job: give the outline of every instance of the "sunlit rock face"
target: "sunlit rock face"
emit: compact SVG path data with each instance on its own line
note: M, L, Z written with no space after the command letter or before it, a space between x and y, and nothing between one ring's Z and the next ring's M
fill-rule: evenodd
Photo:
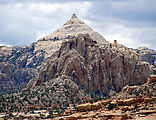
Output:
M39 40L54 40L54 41L58 39L69 39L74 37L81 33L82 34L86 34L88 33L92 39L97 41L98 44L106 44L109 42L105 40L102 35L101 35L97 32L95 31L82 21L74 14L73 14L70 20L67 21L63 26L58 29L53 33L42 38Z
M31 87L33 90L39 88L40 84L47 81L53 81L54 84L55 82L54 78L61 78L61 76L69 76L70 80L77 84L80 88L85 89L90 92L105 94L106 93L107 94L111 89L117 91L121 90L123 86L128 85L146 82L150 73L151 73L151 68L149 63L141 61L141 59L139 55L134 51L122 45L107 44L101 47L98 46L97 42L92 39L89 35L90 34L80 34L75 38L71 40L62 43L62 44L59 50L52 55L40 72L38 77Z
M70 40L80 33L89 33L92 37L92 38L97 40L99 44L104 44L108 43L100 34L94 31L74 14L73 14L70 20L69 20L60 28L53 33L44 37L36 42L33 43L28 46L21 46L11 47L1 46L0 49L0 63L2 67L0 69L0 73L1 81L3 81L3 86L1 83L0 89L0 93L13 92L19 90L21 90L28 83L30 79L34 78L38 73L39 72L41 67L44 66L49 57L59 49L62 43L62 42ZM10 72L11 73L6 74L3 73L4 69L7 65ZM15 69L10 68L11 65ZM7 80L6 82L6 78L7 76Z

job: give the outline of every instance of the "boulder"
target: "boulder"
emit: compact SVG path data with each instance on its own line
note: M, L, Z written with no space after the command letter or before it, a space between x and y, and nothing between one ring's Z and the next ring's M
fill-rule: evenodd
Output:
M90 103L81 104L77 106L76 105L77 111L83 112L86 111L97 110L101 108L102 108L102 103L103 102L99 101L92 104Z
M135 101L135 103L140 103L144 101L144 98L136 98Z
M156 75L149 75L148 79L147 84L156 83Z
M111 103L111 104L116 105L118 105L118 100L113 100Z
M156 59L154 62L154 66L156 66Z
M111 101L112 103L112 99L105 99L107 100L103 100L101 101L102 105L106 105L110 103Z
M129 98L131 99L127 99L123 101L123 104L126 105L133 105L131 104L135 103L136 99L134 98Z
M65 117L65 120L77 120L81 118L81 114L79 113L75 113L77 114L68 115L70 116Z
M84 103L86 104L81 104L77 106L76 105L77 111L82 112L87 111L91 111L92 109L92 104L90 103Z
M128 94L131 94L133 89L132 87L128 87L126 91Z
M134 106L124 106L120 108L122 111L130 111L134 109Z
M153 101L153 99L151 98L145 98L143 99L145 103L147 103Z
M92 104L92 110L97 110L101 108L102 108L102 104L101 101L99 101Z
M66 111L61 114L63 115L69 115L73 113L73 111L69 109L66 109L68 110L64 110Z

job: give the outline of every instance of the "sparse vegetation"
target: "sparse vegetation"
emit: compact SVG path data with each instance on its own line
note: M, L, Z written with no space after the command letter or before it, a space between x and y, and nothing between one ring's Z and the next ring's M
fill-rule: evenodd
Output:
M114 109L117 105L113 104L110 103L107 107L108 110L110 110Z

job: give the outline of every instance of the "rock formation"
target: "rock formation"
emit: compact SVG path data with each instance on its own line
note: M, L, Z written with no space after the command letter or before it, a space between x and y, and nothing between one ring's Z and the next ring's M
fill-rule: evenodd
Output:
M141 56L144 61L148 62L153 65L154 65L154 63L156 60L156 51L148 49L147 47L140 47L136 49L136 52Z
M151 51L145 48L140 48L137 50L130 49L120 44L115 40L113 44L108 42L98 33L94 31L82 21L78 19L74 13L69 21L68 21L60 28L50 35L44 37L28 46L9 47L1 46L0 49L0 93L5 93L17 91L22 89L22 91L11 94L0 95L0 111L23 111L27 113L31 109L43 109L43 107L49 108L61 112L71 104L75 105L80 103L83 101L87 102L94 98L103 97L108 94L113 98L100 102L88 103L77 106L77 112L86 112L94 110L98 110L97 113L89 114L81 114L76 116L75 114L58 119L69 119L92 118L96 117L100 119L104 117L107 118L111 118L122 117L123 120L130 117L126 114L121 114L125 111L145 109L140 107L142 104L146 108L146 103L150 104L149 109L153 109L155 106L150 107L155 101L155 97L150 98L138 98L136 97L152 96L156 95L155 75L150 75L153 69L149 63L153 64L153 66L156 66L155 59L155 51ZM120 113L105 114L106 109L113 110L113 109L118 110L120 109ZM24 114L26 118L33 116ZM12 115L12 117L18 118L20 116ZM110 94L116 95L118 91L122 91L116 96ZM138 109L135 103L140 105ZM129 97L134 97L130 99L126 99ZM118 100L121 98L127 98L125 99ZM136 86L141 83L143 85ZM141 54L142 58L138 55ZM150 110L145 112L151 112Z
M37 74L37 73L36 64L40 64L38 63L42 61L43 60L36 60L38 59L35 52L34 54L31 46L27 47L8 47L2 46L0 49L0 79L1 77L0 82L4 84L1 84L0 87L0 93L4 93L13 92L19 90L20 90L28 83L30 79L34 78ZM34 57L36 57L34 61L33 60ZM32 62L29 62L30 61ZM7 77L4 77L5 76Z
M77 15L73 14L70 20L67 21L63 26L58 29L53 33L42 38L28 46L9 47L1 46L0 49L0 60L1 64L0 73L0 77L2 74L1 80L6 86L6 90L1 89L0 92L1 93L8 91L8 92L12 92L17 90L21 90L29 81L31 79L36 76L40 70L41 67L45 65L46 61L50 58L50 56L58 50L63 42L73 39L77 35L80 33L84 34L88 33L91 38L95 41L96 41L98 46L104 46L109 49L111 45L98 33L93 30L76 16ZM139 50L135 50L142 56L143 60L144 60L153 64L155 52L156 51L150 51L146 49L137 49ZM9 74L3 73L5 66L6 66L11 70ZM3 79L5 74L8 78L7 81ZM10 90L7 90L7 85L9 89L10 84L12 86ZM108 62L112 58L108 57L109 59L106 59L108 65ZM103 76L100 78L111 76L109 75L105 76L101 75L98 76ZM99 64L101 68L101 63L103 67L103 64L101 62L100 64ZM118 74L120 80L121 75ZM140 54L142 53L148 53L146 54ZM153 67L154 71L156 71L155 67L154 69ZM10 68L8 67L13 66L13 69L12 67ZM142 51L147 51L145 52L140 52ZM91 69L95 69L94 67ZM122 49L126 48L124 47L125 48L120 48ZM114 46L116 46L115 43Z
M150 63L153 71L153 74L156 74L156 51L149 49L146 47L140 47L136 49L133 49L141 56L142 60L146 61L146 62Z
M156 116L156 99L155 95L156 95L155 87L152 87L156 85L154 80L156 80L156 79L155 75L150 75L149 79L147 83L141 85L137 85L137 87L133 86L125 86L119 94L118 92L115 96L111 96L111 98L106 98L98 101L92 100L88 102L87 101L81 104L75 105L76 106L70 105L64 110L65 111L61 113L57 113L53 110L56 106L53 107L53 109L45 107L44 110L35 110L31 108L27 113L25 109L24 112L18 111L15 112L11 111L10 114L5 113L1 113L0 115L0 119L5 120L6 118L9 119L32 119L36 120L41 119L45 119L47 118L57 120L88 120L92 119L93 120L110 119L121 120L130 119L134 119L141 120L139 119L155 120ZM0 104L0 109L4 103L4 100L8 101L8 100L13 101L14 99L12 98L17 97L15 100L20 97L16 95L18 94L13 94L13 95L10 100L8 95L5 100L4 98L6 97L1 98L3 104ZM139 91L140 95L135 94L139 89L140 93ZM19 102L15 104L19 106L20 102ZM129 93L130 90L135 93ZM27 110L29 107L31 106L27 106ZM5 105L12 103L10 102ZM25 98L24 97L23 102Z
M100 48L92 38L87 34L80 34L75 38L71 40L62 43L61 48L50 57L46 64L41 70L37 79L31 81L23 91L41 91L43 83L47 88L51 89L51 87L57 83L58 87L60 90L62 85L67 90L61 91L63 95L67 91L73 91L71 86L65 87L65 80L72 81L75 90L77 87L77 89L74 93L75 97L80 92L75 92L78 90L85 90L91 93L105 95L103 94L108 94L110 90L119 91L126 85L128 85L146 82L150 73L151 73L151 69L149 63L143 62L140 57L137 53L121 45L107 44ZM53 95L58 91L56 90L55 91L51 91ZM59 97L62 98L62 96Z
M3 46L0 47L0 63L2 67L0 68L0 72L1 80L5 86L1 85L0 88L0 93L9 92L13 92L19 90L21 90L29 81L31 79L37 75L40 70L40 69L46 62L52 54L60 48L62 42L69 40L76 36L77 34L82 33L88 33L93 37L91 38L96 39L99 44L104 44L108 43L100 34L94 31L74 14L73 14L71 19L68 21L60 28L53 33L42 38L28 46L7 47ZM4 78L3 69L7 66L9 70L10 68L10 73L6 74L8 78L7 77L7 82ZM13 65L13 69L9 67ZM3 86L4 88L1 87ZM8 88L9 90L6 89Z
M141 57L134 51L122 45L118 44L113 44L109 43L102 46L97 44L88 34L80 34L73 39L63 42L59 50L53 54L42 68L36 78L31 79L25 88L20 92L0 97L0 100L3 100L3 103L10 101L12 101L3 109L6 110L11 106L16 106L17 109L25 111L29 110L28 107L35 107L39 108L46 107L52 107L59 110L61 112L71 104L78 104L82 101L88 101L95 98L103 97L111 92L109 91L119 91L126 85L130 85L143 83L147 81L148 77L151 72L151 67L149 63L141 61ZM25 69L19 69L14 70L14 66L12 67L10 66L8 70L3 73L9 75L8 71L12 69L15 71L17 71L15 75L16 76L20 76L20 73L26 74L26 78L31 75L21 72ZM29 68L29 69L37 70L33 68ZM15 77L13 78L19 78Z
M108 119L115 119L119 120L126 119L138 119L136 120L147 119L154 120L156 117L156 96L155 98L156 92L156 75L150 75L147 83L140 85L131 86L127 85L123 88L121 92L116 94L115 96L110 96L110 98L105 99L95 102L90 102L77 105L75 109L74 109L70 107L62 113L60 117L57 117L53 119L55 120L60 120L58 119L64 120L68 120L72 119L77 120L87 120L91 119L95 120Z
M69 20L61 27L55 31L55 32L40 39L41 41L44 40L44 41L49 40L54 40L52 41L61 40L70 39L75 37L76 36L81 33L82 34L86 34L88 33L91 37L92 39L97 41L98 44L106 44L109 42L107 41L103 38L103 36L96 32L82 21L74 14L73 14L70 20Z
M125 85L128 84L133 84L147 81L147 78L151 71L150 72L150 67L148 63L144 62L141 61L140 58L137 53L125 47L116 46L112 44L108 44L103 46L104 47L98 47L100 46L96 45L96 41L93 41L90 36L88 34L84 35L79 35L74 39L63 43L59 51L52 55L50 59L48 61L46 66L40 72L37 84L44 80L45 81L52 79L52 78L57 76L66 75L72 77L73 82L74 81L82 87L86 88L89 91L96 92L100 91L104 93L108 92L110 89L119 90Z
M137 85L131 86L127 85L124 87L123 88L121 92L118 96L121 98L126 96L127 97L131 98L132 97L141 97L146 96L150 97L152 96L156 96L156 75L150 75L148 80L147 83L145 83L141 85Z

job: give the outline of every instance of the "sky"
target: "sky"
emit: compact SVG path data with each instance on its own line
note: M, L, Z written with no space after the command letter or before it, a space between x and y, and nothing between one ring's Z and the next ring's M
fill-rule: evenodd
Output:
M74 13L82 20L92 28L96 31L103 35L105 39L112 43L115 39L119 43L131 48L137 48L141 46L145 46L151 49L156 50L156 0L0 0L0 45L12 46L23 45L28 45L36 41L41 37L49 34L53 32L58 28L62 26L66 21L70 19L73 13Z

